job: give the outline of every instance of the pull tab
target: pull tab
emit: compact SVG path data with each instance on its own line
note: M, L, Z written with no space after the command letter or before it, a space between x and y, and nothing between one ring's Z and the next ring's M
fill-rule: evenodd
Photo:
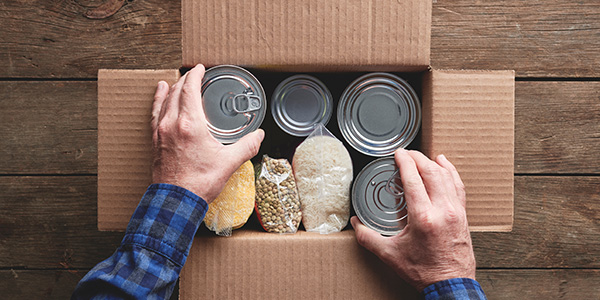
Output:
M403 188L401 184L397 183L397 180L400 180L399 171L399 169L395 169L394 173L393 173L387 181L385 186L385 190L390 194L397 197L402 197L404 196L404 192Z
M243 93L235 95L233 98L232 108L236 113L241 114L253 111L259 110L261 107L261 98L255 95L249 87Z

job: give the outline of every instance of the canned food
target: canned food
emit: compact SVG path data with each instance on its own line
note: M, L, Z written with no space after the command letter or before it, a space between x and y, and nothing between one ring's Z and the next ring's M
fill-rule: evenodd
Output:
M406 203L398 169L392 157L376 159L363 168L356 178L352 190L352 204L357 216L364 225L384 235L395 235L402 231L407 223L407 214Z
M332 114L333 100L330 92L323 83L313 76L305 75L296 75L288 78L279 84L276 88L274 92L271 104L271 110L274 120L283 131L294 136L308 136L314 129L318 123L327 124Z
M350 84L343 93L337 110L338 124L342 135L351 146L361 153L377 157L390 155L398 148L408 146L416 136L419 130L421 122L421 109L418 97L410 85L402 79L394 75L386 73L371 73L360 77Z
M202 89L203 104L209 130L217 140L225 144L235 142L245 135L258 129L264 120L267 104L264 90L260 83L251 73L244 69L236 66L228 65L221 65L211 68L206 71L202 84Z

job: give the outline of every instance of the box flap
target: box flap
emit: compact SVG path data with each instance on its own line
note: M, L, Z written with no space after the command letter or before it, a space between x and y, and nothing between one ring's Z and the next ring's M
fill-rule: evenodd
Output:
M403 281L374 255L358 245L352 229L329 235L323 235L301 231L293 235L283 235L247 230L235 232L233 238L199 236L195 238L191 251L180 277L180 299L397 299L402 296L417 299L416 291Z
M389 71L408 71L425 70L430 61L430 44L432 0L375 0L361 1L339 0L324 1L320 0L297 1L285 0L259 0L255 1L235 0L228 1L214 0L182 0L182 57L185 68L201 63L210 66L222 64L262 67L299 71L305 70L320 71L358 70Z
M423 98L422 151L431 158L443 153L456 166L466 187L467 197L467 212L469 224L472 231L508 231L512 230L514 198L514 71L434 70L426 73L423 84Z
M179 70L99 70L98 76L98 230L125 230L129 220L146 189L151 182L151 164L152 164L150 119L153 97L158 81L164 80L171 84L175 83L179 76Z

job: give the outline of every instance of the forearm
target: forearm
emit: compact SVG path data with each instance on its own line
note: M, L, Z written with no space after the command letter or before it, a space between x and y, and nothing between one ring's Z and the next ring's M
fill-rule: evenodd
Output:
M134 298L139 299L162 298L168 298L172 292L191 247L193 238L204 216L208 206L204 200L187 190L173 185L163 184L153 184L148 189L139 204L130 221L121 245L113 255L96 266L84 277L78 285L72 297L73 299L108 298Z

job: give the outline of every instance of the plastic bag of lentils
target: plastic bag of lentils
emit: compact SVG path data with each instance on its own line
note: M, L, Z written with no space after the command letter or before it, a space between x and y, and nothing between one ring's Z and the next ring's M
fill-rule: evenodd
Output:
M274 159L265 155L262 160L260 171L256 181L256 199L255 208L262 227L268 232L281 233L295 233L301 221L302 215L300 207L300 203L291 165L286 159Z

